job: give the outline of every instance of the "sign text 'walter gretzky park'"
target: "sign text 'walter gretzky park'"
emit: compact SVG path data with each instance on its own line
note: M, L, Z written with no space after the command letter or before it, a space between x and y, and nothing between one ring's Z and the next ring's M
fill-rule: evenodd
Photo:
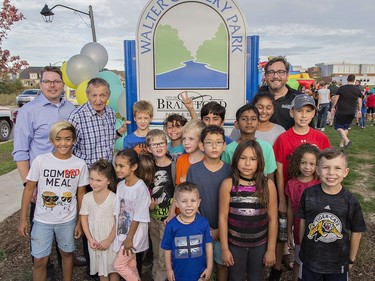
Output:
M181 95L186 92L193 99L195 110L199 112L204 104L214 100L227 108L227 121L234 121L235 111L246 102L245 94L246 40L246 24L243 16L235 1L226 0L157 0L150 1L145 7L139 19L136 44L137 50L137 86L138 98L150 101L155 106L154 121L161 122L171 113L178 113L186 116L187 112L181 100Z

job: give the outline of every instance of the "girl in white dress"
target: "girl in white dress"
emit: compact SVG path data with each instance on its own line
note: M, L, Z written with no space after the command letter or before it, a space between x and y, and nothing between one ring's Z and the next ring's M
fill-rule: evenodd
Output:
M88 241L90 258L90 275L98 274L101 281L119 281L120 277L114 268L114 262L116 257L116 253L113 249L113 242L116 235L116 226L115 222L116 210L116 195L112 190L116 188L114 168L111 163L105 160L101 159L92 165L90 172L90 186L94 189L83 197L82 205L80 211L81 224Z

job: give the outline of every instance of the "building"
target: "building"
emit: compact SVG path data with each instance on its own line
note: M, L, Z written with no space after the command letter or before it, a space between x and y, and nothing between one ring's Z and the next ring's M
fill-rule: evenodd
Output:
M40 79L40 73L43 67L30 67L26 69L25 69L19 74L19 78L22 82L24 87L29 88L36 88L39 83Z
M352 64L342 62L344 63L331 64L327 64L321 63L315 65L320 68L320 79L324 80L328 82L334 80L342 84L346 84L347 83L346 79L349 74L354 74L356 77L356 79L361 81L363 86L364 84L371 85L375 85L375 64Z

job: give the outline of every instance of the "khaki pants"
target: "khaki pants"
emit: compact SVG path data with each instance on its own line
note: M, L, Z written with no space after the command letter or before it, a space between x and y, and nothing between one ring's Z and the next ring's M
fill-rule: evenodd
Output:
M166 270L164 250L160 247L165 228L164 222L154 219L155 218L150 218L149 228L150 232L150 236L152 243L153 255L153 263L152 274L154 281L164 281L167 279Z

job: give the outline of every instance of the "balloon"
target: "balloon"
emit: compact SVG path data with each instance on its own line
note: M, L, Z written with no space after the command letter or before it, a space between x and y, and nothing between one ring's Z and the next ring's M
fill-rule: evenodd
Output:
M86 90L89 80L86 80L79 84L79 85L76 90L76 99L79 105L81 105L87 102L88 100L86 93Z
M114 85L122 85L121 81L117 74L113 72L109 71L103 71L99 73L98 77L99 77L107 81L111 86Z
M63 77L62 76L65 85L70 88L75 89L78 87L72 83L69 79L66 72L67 62L68 61L64 62L60 69L62 71Z
M124 91L124 87L121 85L110 85L111 94L110 95L109 99L109 103L108 105L116 112L118 112L118 99L123 91Z
M97 65L99 70L103 69L107 63L108 61L108 54L105 48L100 44L96 42L91 42L87 44L81 49L80 55L85 55L91 58Z
M124 139L126 135L126 132L123 136L118 138L115 142L115 151L118 151L123 149L123 145ZM115 128L116 130L120 128L123 124L123 121L120 119L116 119Z
M68 60L66 70L69 79L73 84L78 85L82 83L83 81L93 79L91 78L97 77L99 73L99 69L95 62L89 57L88 56L77 54L79 55L75 55Z
M289 79L287 83L287 85L288 85L292 88L296 90L298 90L299 86L299 84L296 79Z
M126 101L125 92L122 92L118 99L118 111L120 115L124 118L126 118Z

